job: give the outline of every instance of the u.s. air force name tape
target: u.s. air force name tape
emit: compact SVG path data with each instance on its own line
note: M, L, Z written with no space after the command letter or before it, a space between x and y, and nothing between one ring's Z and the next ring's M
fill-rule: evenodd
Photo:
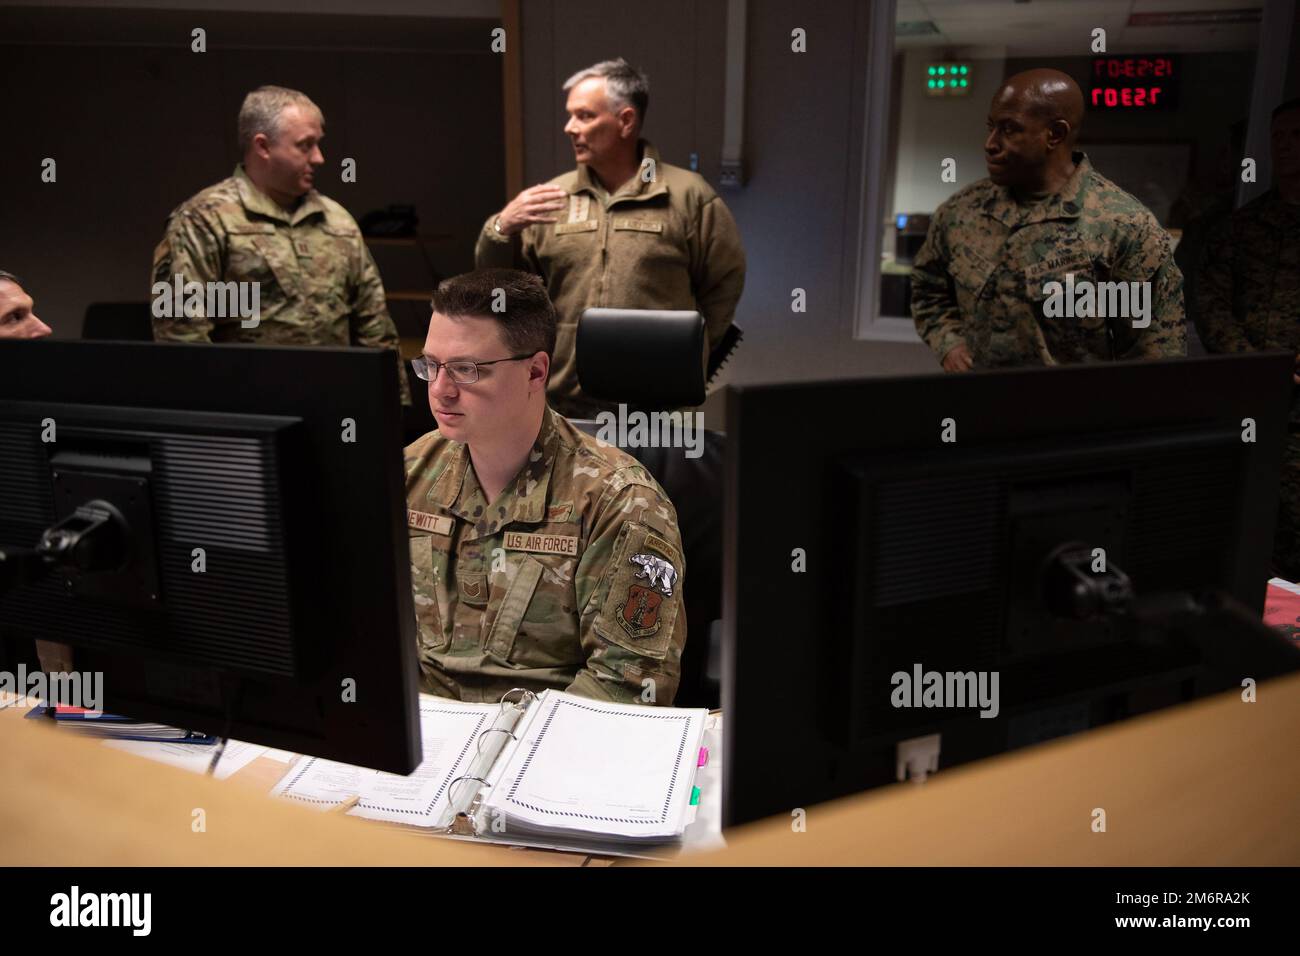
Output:
M577 556L578 536L572 536L545 534L531 534L516 532L507 532L504 536L504 547L508 550L514 550L536 553Z

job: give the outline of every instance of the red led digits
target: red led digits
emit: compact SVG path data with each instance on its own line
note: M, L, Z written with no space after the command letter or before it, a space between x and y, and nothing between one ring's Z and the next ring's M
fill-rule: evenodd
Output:
M1089 94L1090 107L1100 109L1139 109L1143 108L1170 109L1176 107L1175 62L1172 56L1120 56L1116 57L1097 57L1093 59L1093 82Z
M1092 106L1118 107L1132 107L1156 106L1160 95L1163 91L1161 87L1108 87L1104 88L1092 88Z

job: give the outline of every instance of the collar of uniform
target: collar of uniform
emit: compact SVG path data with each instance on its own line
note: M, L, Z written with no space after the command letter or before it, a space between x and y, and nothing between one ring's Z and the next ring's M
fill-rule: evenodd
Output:
M556 424L557 414L548 405L545 409L540 430L530 454L517 479L513 492L513 514L509 516L511 520L530 523L541 523L545 518L550 480L560 441L560 436Z
M511 522L540 523L545 518L550 479L557 454L560 437L555 421L556 413L548 406L545 410L540 430L526 461L514 482L507 487L497 502L490 506L471 467L468 445L457 444L454 459L438 478L428 495L428 499L461 518L475 523L480 534L489 534Z
M597 199L602 201L607 195L610 202L630 200L643 200L669 192L665 178L659 172L662 165L658 151L648 140L638 139L638 153L641 158L632 180L633 186L630 191L624 191L627 184L612 194L603 189L593 176L587 164L579 164L577 169L578 183L573 192L587 192ZM648 158L652 160L656 173L653 182L646 183L640 175L641 165Z
M449 511L453 510L453 506L461 496L462 488L465 482L469 461L468 447L461 443L452 443L453 447L451 460L438 476L427 493L426 500L441 506Z
M1005 225L1012 227L1050 220L1077 218L1083 209L1088 186L1091 181L1092 167L1085 153L1077 151L1071 155L1076 167L1070 177L1057 193L1042 202L1030 206L1018 203L1008 187L998 186L984 207L986 213Z
M317 214L324 215L325 209L316 190L312 189L295 208L292 213L288 213L254 184L240 163L233 174L241 201L247 212L253 213L291 225L295 225L310 216Z

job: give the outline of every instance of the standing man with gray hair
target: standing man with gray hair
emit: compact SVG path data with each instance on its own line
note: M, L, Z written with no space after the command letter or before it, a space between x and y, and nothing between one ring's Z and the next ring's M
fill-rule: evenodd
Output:
M724 203L700 175L662 162L655 147L640 137L648 101L648 79L622 58L599 63L573 74L566 82L568 121L563 129L573 144L577 169L525 190L488 218L476 244L476 266L524 269L541 275L558 315L558 336L547 394L553 408L569 417L591 417L609 406L583 394L577 379L575 345L577 323L584 310L594 307L697 310L705 317L709 349L715 348L731 323L744 285L745 256L735 221Z
M314 171L322 165L323 113L304 93L277 86L262 86L245 96L237 122L242 159L232 176L196 194L172 211L153 261L153 327L156 340L315 345L354 345L398 349L398 334L387 309L381 278L353 217L338 203L314 190ZM400 353L395 358L403 404L411 403ZM187 283L201 283L206 294L192 296L182 291Z

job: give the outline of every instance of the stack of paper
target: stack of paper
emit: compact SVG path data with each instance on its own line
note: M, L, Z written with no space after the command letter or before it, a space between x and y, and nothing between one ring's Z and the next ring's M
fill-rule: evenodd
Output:
M490 834L494 825L516 836L562 839L593 847L617 848L678 843L691 816L692 794L707 711L609 703L547 691L532 708L517 745L507 750L490 780L477 817L481 830Z
M190 744L213 744L217 739L204 734L170 726L77 707L58 705L56 707L38 706L28 713L28 717L52 717L57 726L74 730L85 735L108 739L146 741L172 741Z

